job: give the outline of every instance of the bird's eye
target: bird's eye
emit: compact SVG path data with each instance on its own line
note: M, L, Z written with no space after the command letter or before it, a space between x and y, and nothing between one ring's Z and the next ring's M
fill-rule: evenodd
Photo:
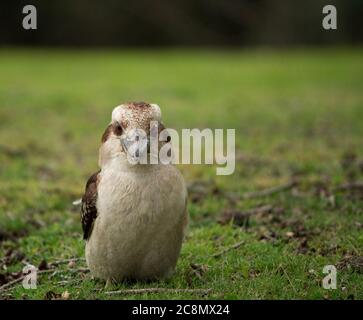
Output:
M114 131L115 135L119 136L120 135L122 134L122 128L119 122L116 122L114 125Z

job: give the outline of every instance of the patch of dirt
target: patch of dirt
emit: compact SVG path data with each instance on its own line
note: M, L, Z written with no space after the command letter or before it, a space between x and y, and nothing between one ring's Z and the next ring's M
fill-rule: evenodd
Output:
M283 207L279 206L274 207L270 205L266 205L244 211L234 210L225 210L222 214L218 221L221 225L231 223L235 225L242 226L246 229L250 227L249 219L253 217L257 223L256 233L259 240L265 242L269 242L273 243L280 239L286 243L293 242L297 244L296 251L299 254L307 254L316 252L315 248L309 247L309 240L315 235L319 234L319 230L316 229L312 230L305 227L302 217L306 218L306 215L298 208L293 209L293 216L288 218L284 216L285 209Z
M4 285L14 280L18 279L23 276L22 270L18 272L10 272L0 273L0 285Z
M284 241L288 242L293 241L297 242L297 246L296 251L299 254L304 254L315 253L316 249L309 246L309 240L315 235L319 234L319 230L313 229L315 230L307 229L302 221L296 218L291 218L281 222L280 226L289 230L285 233L284 237Z
M331 243L329 244L321 245L317 250L318 254L322 256L328 256L334 254L336 254L337 250L339 250L341 247L335 243Z
M59 293L57 293L53 291L49 291L45 294L44 299L45 300L60 300L62 297L63 296Z
M287 236L287 238L301 238L310 237L317 234L317 231L308 229L304 226L304 224L301 220L294 218L290 218L292 219L287 219L283 221L279 224L281 228L285 228L289 229Z
M4 257L0 259L0 266L3 268L21 261L25 258L25 256L21 251L13 249L8 249L5 253Z
M358 199L363 200L363 181L352 181L354 182L349 182L341 185L335 188L335 191L338 191L343 192L347 194L349 199Z
M28 230L24 229L23 230L11 231L1 230L0 228L0 243L4 241L15 241L19 238L24 237L28 235Z
M6 275L2 273L0 273L0 286L4 285L4 284L8 283L8 281Z
M359 256L347 255L344 257L338 262L337 267L340 270L347 270L359 273L363 273L363 256Z
M49 267L47 262L44 258L39 264L38 266L38 270L45 270L49 269Z
M261 226L258 230L258 240L262 241L263 242L275 242L278 238L278 234L274 231L267 228L263 226Z

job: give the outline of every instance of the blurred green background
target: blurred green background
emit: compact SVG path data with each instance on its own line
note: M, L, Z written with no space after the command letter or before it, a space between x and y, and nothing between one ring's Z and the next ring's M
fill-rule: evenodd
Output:
M346 28L344 23L336 34L321 30L321 6L309 8L319 23L309 24L310 10L298 20L300 24L316 31L311 35L280 28L279 37L271 39L285 39L283 42L259 38L262 46L251 47L257 28L240 28L234 34L230 26L247 24L257 11L246 11L239 21L233 9L215 10L217 1L193 9L195 21L205 21L203 17L212 17L201 9L208 7L212 12L232 12L214 23L219 36L210 37L207 43L213 47L189 48L205 36L186 18L183 20L196 33L180 40L182 33L161 43L145 35L135 44L144 48L119 47L128 39L113 35L109 28L97 34L74 31L79 37L68 38L64 25L54 21L69 21L69 26L79 25L80 31L88 24L60 14L46 30L44 16L40 16L38 30L28 35L18 29L0 29L3 36L0 50L0 299L60 299L66 290L70 298L363 299L363 49L357 44L360 40L359 31ZM51 265L58 260L83 257L79 209L71 203L81 196L88 176L97 170L99 139L110 120L112 108L125 101L145 101L161 105L165 126L176 128L236 128L236 172L230 176L215 176L215 166L180 166L189 188L189 204L187 205L192 219L175 275L169 280L152 283L123 283L114 287L119 289L158 287L212 290L206 295L193 292L128 294L126 296L106 296L101 282L92 279L84 269L83 259L72 264ZM52 272L40 276L38 290L25 290L18 284L8 287L9 282L18 279L26 262ZM286 184L293 179L299 179L299 185L286 191L264 197L244 199L246 193ZM338 269L338 289L327 291L321 285L323 266L334 263ZM261 206L271 206L266 214L254 214L241 224L230 220L227 224L218 223L230 211L243 215ZM263 12L264 4L278 9L271 17L285 22L281 3L275 7L268 1L244 2L241 8L256 8ZM22 21L14 4L8 6L7 21ZM82 2L62 8L74 16ZM216 257L214 255L242 241L244 245ZM59 7L39 4L38 13ZM224 41L222 35L238 34L232 42ZM345 8L355 8L356 1L346 2ZM136 29L148 34L148 24ZM218 29L224 18L231 23ZM131 27L137 20L127 17ZM145 47L148 43L166 48ZM112 48L103 48L99 39ZM172 18L177 10L169 11Z

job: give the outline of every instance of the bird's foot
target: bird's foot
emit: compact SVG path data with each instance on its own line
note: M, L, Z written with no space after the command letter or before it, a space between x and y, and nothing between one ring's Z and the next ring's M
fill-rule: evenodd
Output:
M112 288L115 283L116 282L112 279L107 279L105 285L104 290L112 289Z

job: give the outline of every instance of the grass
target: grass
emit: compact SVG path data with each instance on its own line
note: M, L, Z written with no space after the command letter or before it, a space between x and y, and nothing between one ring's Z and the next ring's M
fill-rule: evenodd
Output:
M188 184L201 184L202 191L190 190L189 208L191 219L189 230L175 274L171 279L153 283L126 283L115 285L113 289L158 287L173 288L212 288L206 296L190 293L156 293L107 296L101 291L104 283L91 279L89 274L71 273L67 265L58 266L59 273L39 275L38 290L25 290L19 283L3 294L3 298L40 299L56 297L68 290L71 299L189 299L363 299L363 268L361 260L363 253L363 193L334 191L339 184L363 179L363 125L363 65L361 48L270 51L266 50L220 52L202 51L63 51L4 49L0 53L0 281L6 282L16 277L26 261L37 266L44 260L48 262L85 255L78 212L72 205L72 201L80 197L86 180L97 168L97 156L100 137L109 120L112 108L123 101L144 100L161 105L165 125L176 128L236 128L237 157L236 170L232 176L215 176L215 165L180 166ZM232 204L223 194L231 191L238 195L286 183L293 177L299 177L300 184L295 189L262 198L241 200ZM216 223L223 212L230 209L242 211L262 205L270 205L275 209L269 214L252 216L243 228L231 222L223 225ZM323 267L330 264L338 266L336 291L322 289ZM215 258L214 254L242 240L244 245ZM86 267L81 260L76 267Z

